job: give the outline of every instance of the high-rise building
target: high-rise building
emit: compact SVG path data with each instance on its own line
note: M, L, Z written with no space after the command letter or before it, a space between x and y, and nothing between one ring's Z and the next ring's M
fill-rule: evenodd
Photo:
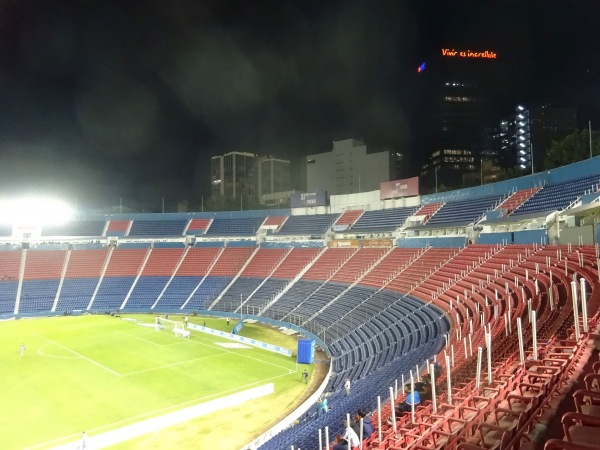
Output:
M331 151L307 156L305 160L306 168L306 192L314 192L318 189L325 190L330 195L336 195L356 193L376 190L380 188L380 183L396 179L399 165L397 161L402 159L402 154L390 150L386 150L369 153L365 144L357 139L348 139L333 142L333 147Z
M255 171L255 164L256 156L252 153L240 152L234 151L221 156L213 156L211 160L211 193L213 197L221 196L227 199L235 199L242 195L254 199L256 194Z
M493 51L478 51L445 48L419 68L419 84L421 88L421 112L418 125L421 129L423 150L426 157L422 164L420 174L422 183L431 187L439 183L451 187L459 187L464 184L464 177L481 172L482 161L494 158L488 145L490 132L497 121L495 115L498 105L498 94L495 88L498 81L495 72L497 68L499 56Z
M534 172L542 171L543 165L543 159L553 140L560 140L577 129L577 115L575 109L556 105L544 105L527 108L523 105L517 105L514 114L501 121L498 139L498 146L508 166Z
M280 206L289 201L291 187L290 172L290 161L276 158L269 156L257 158L256 165L256 187L257 199L261 204L273 206Z
M252 153L242 152L231 152L224 155L213 156L211 160L211 195L229 200L234 200L242 196L246 198L258 201L262 204L275 206L289 202L291 186L290 175L290 162L286 160L275 158L271 156L258 156Z

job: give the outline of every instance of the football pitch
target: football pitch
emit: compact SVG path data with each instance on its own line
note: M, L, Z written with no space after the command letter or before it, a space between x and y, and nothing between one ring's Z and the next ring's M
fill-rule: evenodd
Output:
M301 382L295 359L252 347L232 345L233 341L193 331L190 338L177 337L170 331L155 331L153 316L114 317L103 315L94 316L43 318L0 322L0 357L3 367L0 373L3 400L0 404L0 433L3 449L44 449L72 445L85 430L92 441L94 436L221 398L270 383L274 383L275 393L220 411L188 420L162 430L150 429L145 435L116 445L112 448L203 448L238 449L275 423L305 393L307 386ZM263 326L247 325L240 334L295 350L295 339ZM228 331L222 318L190 318L190 322ZM20 345L25 344L25 352L21 356Z

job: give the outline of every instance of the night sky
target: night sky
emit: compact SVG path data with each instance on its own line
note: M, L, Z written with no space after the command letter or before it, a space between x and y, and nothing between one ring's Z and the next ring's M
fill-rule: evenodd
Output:
M36 1L0 0L0 193L4 195L45 193L60 196L86 210L120 204L159 212L163 196L168 212L182 199L198 206L200 197L209 193L209 156L237 150L288 158L331 150L331 141L351 137L363 139L369 147L393 146L417 163L420 138L414 115L420 105L417 66L445 46L498 51L499 69L506 77L499 119L509 114L516 103L557 102L577 108L582 126L589 120L600 130L600 2L596 0L463 0L283 1L86 0Z

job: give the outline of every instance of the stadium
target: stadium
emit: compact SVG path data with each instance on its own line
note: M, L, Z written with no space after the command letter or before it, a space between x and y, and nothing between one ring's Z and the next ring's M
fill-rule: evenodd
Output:
M43 438L21 429L8 448L72 448L86 422L80 417L93 415L98 432L110 432L108 413L94 414L92 409L120 409L119 426L146 425L131 438L152 432L159 441L154 448L170 448L159 423L146 421L211 402L217 395L226 414L230 395L242 393L263 415L262 422L277 421L258 435L249 429L246 442L229 442L224 429L209 448L312 449L328 446L345 433L344 419L363 409L369 413L376 431L360 443L362 449L441 449L596 448L599 373L597 331L600 310L598 228L600 157L552 170L488 185L437 194L381 200L378 191L332 197L327 205L275 210L206 213L130 214L77 218L58 224L0 221L0 313L3 338L0 350L10 369L1 378L5 386L20 386L18 375L28 373L27 383L67 387L58 399L17 388L6 390L4 416L22 409L26 420L42 429ZM240 356L235 349L218 350L210 333L230 342L271 341L273 334L245 335L256 326L297 333L280 346L290 348L299 340L313 344L306 361L291 357L272 351L256 353L249 365L228 377ZM407 398L405 388L431 373L434 361L444 370L432 383L434 395L398 418L392 406ZM268 379L295 401L280 402L281 412L261 404L272 392L254 392ZM299 393L301 369L324 370L323 379L312 378L310 394ZM119 398L137 398L144 402L88 400L103 387ZM47 401L50 417L17 406ZM329 410L318 415L315 403L327 395ZM208 386L207 394L195 398L189 386ZM202 431L198 421L184 425L191 436ZM189 380L161 390L164 378ZM77 368L64 369L63 360L76 360ZM80 428L55 430L58 421ZM132 448L117 439L109 442L117 448ZM132 378L144 375L144 390ZM148 418L147 410L166 413ZM7 419L3 431L16 427ZM243 428L244 418L236 418L237 428ZM352 387L348 394L343 386L347 379ZM174 333L155 333L161 327Z

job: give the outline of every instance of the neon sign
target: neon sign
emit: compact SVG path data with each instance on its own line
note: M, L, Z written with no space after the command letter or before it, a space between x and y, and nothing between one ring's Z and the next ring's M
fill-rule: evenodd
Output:
M497 59L497 54L494 52L486 50L482 52L480 52L469 50L458 50L446 48L441 49L442 56L449 57L471 58L488 59Z

